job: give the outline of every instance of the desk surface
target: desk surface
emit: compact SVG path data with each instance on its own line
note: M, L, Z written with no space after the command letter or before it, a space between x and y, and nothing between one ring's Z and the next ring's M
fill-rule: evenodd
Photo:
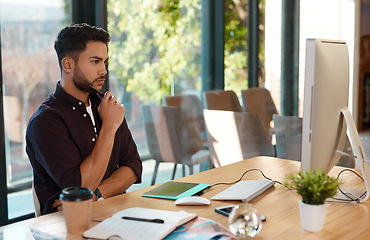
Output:
M321 232L311 233L304 231L301 227L298 203L301 197L276 183L273 187L251 201L268 220L264 223L261 231L254 239L367 239L370 234L370 207L369 203L358 204L354 203L328 203L328 206L324 228ZM111 216L116 212L129 207L143 207L177 211L182 210L195 213L199 216L213 220L227 227L227 218L214 212L214 208L239 203L238 201L212 201L210 206L175 206L173 200L149 198L140 197L142 193L154 187L153 186L93 203L91 216L91 220L102 220ZM229 165L199 173L176 180L177 181L206 183L211 185L220 182L231 182L239 178L246 170L254 168L261 169L266 176L283 183L287 174L298 171L300 167L299 162L268 157L256 157ZM62 213L58 212L8 225L5 228L21 224L59 237L71 239L83 239L81 235L67 235L64 220ZM364 188L360 180L348 172L342 175L345 182L343 187L355 187ZM208 199L230 186L227 185L218 185L205 192L202 196ZM258 171L251 171L244 176L243 180L265 179ZM342 168L336 167L329 174L335 177ZM90 227L98 223L91 221Z

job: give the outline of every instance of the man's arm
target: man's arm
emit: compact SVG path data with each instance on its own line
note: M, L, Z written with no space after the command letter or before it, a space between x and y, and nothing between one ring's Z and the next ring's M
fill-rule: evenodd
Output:
M93 190L97 188L103 178L107 168L110 158L113 147L115 135L118 128L123 121L124 117L124 106L116 102L116 98L112 97L112 93L107 92L101 102L99 109L99 114L102 120L102 126L94 148L89 156L82 162L80 166L81 176L81 186L84 187L89 188Z
M133 184L137 181L137 177L135 173L131 168L126 166L123 166L114 171L112 175L103 181L98 187L104 198L106 198L121 194L125 191Z
M141 183L142 163L140 157L138 153L137 148L127 124L126 119L124 121L118 130L115 137L115 145L113 148L111 158L115 159L119 159L117 164L118 168L116 168L112 171L111 175L104 179L98 186L99 190L105 198L106 198L121 194L129 188L132 184L137 183Z
M137 178L137 177L134 171L129 167L124 166L119 168L111 175L111 176L103 181L98 187L104 198L106 198L121 194L122 193L128 189L132 184L136 182ZM56 199L52 206L58 210L60 212L63 208L61 200L57 199ZM94 193L94 200L96 200L96 196Z

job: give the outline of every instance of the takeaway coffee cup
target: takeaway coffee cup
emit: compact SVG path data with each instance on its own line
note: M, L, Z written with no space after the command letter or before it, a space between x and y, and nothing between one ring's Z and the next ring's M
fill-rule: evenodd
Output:
M87 230L90 214L91 205L93 196L93 194L91 190L87 188L75 187L69 187L62 190L62 192L59 197L62 202L63 208L63 212L65 219L66 224L68 233L74 234L83 232L83 231Z

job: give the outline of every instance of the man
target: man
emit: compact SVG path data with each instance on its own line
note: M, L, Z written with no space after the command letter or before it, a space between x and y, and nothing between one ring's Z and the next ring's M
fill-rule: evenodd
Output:
M62 29L59 33L54 45L58 58L61 71L61 80L57 84L54 94L50 94L34 113L29 122L26 135L26 150L33 168L34 178L34 185L42 214L50 213L62 209L61 202L58 198L62 189L71 186L79 186L91 189L94 193L94 199L111 197L125 192L132 184L141 182L142 164L124 116L125 107L118 102L115 97L108 91L100 98L90 86L100 91L105 81L106 67L108 60L107 45L110 40L110 36L105 30L84 24L75 24Z

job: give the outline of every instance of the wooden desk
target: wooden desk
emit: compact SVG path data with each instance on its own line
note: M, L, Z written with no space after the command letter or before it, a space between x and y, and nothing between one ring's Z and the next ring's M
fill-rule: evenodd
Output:
M370 235L370 207L369 203L358 204L354 203L329 203L324 228L321 232L311 233L304 231L301 227L298 203L301 197L276 183L275 186L251 201L267 219L263 224L262 230L254 239L368 239ZM91 216L93 220L102 220L125 208L137 206L142 207L177 211L182 210L196 213L200 216L216 221L227 227L227 218L215 212L213 208L240 203L236 201L211 201L211 206L175 206L173 200L158 199L141 197L142 193L154 187L150 187L93 203ZM299 162L268 157L257 157L226 166L213 169L179 179L176 181L206 183L211 185L220 182L230 182L236 180L248 169L257 168L262 170L266 176L278 181L283 182L287 173L297 172L300 168ZM20 224L61 237L71 239L83 239L81 235L66 235L66 229L62 213L58 212L6 226L8 227ZM358 187L364 188L359 179L352 174L346 173L345 186ZM230 186L224 185L218 185L205 192L202 196L208 199ZM258 171L252 171L244 176L243 180L254 179L264 179ZM334 177L343 168L336 167L329 173ZM91 222L90 227L97 223Z

